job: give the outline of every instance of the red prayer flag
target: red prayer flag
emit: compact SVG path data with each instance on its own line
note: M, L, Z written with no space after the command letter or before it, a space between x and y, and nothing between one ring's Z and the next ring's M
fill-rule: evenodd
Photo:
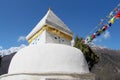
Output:
M106 25L104 25L102 29L103 31L107 30L108 26Z
M92 33L92 38L93 40L96 36L95 32L93 35Z
M120 11L116 14L115 18L120 18Z

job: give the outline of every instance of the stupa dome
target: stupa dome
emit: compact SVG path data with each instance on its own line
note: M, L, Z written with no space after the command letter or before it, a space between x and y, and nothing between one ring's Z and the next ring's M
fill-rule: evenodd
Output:
M40 74L45 73L43 74L50 73L55 73L60 74L65 73L74 74L72 73L81 74L89 73L89 71L87 63L82 52L78 49L71 46L66 45L62 44L52 44L48 43L50 44L32 45L28 46L24 48L19 51L18 52L13 58L10 64L8 74L25 73L42 73Z

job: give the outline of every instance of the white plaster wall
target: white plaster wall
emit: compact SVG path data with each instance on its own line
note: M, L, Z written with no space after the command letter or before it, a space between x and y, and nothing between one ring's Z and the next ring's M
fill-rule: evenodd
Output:
M46 43L59 43L59 37L56 35L50 34L47 30L46 33Z
M36 41L37 44L46 43L46 30L37 38L37 43Z
M75 73L80 74L89 73L88 65L86 61L82 52L78 49L70 46L57 44L43 44L39 45L36 45L28 46L24 48L19 51L18 52L12 59L10 64L8 72L9 74L14 73Z
M63 44L71 45L71 42L64 38L60 38L60 43Z
M46 43L46 30L34 40L32 42L30 45L34 45L39 44Z
M69 41L64 38L58 37L57 35L53 34L50 33L46 31L46 43L55 43L62 44L71 45L71 42Z
M58 37L57 35L49 33L49 32L45 30L45 31L34 40L32 42L30 45L33 45L45 43L55 43L62 44L71 45L71 42L64 38Z

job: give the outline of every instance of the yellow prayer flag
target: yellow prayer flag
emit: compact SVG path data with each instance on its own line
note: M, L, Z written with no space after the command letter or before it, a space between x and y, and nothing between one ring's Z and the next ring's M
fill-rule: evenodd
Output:
M115 17L113 17L112 19L111 17L110 23L112 23L113 24L115 20Z

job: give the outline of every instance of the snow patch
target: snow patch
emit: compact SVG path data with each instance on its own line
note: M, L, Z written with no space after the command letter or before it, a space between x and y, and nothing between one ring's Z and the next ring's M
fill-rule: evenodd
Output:
M8 49L0 50L0 55L2 55L2 57L6 55L9 55L13 53L18 51L23 48L27 46L24 44L22 44L18 47L12 47Z

